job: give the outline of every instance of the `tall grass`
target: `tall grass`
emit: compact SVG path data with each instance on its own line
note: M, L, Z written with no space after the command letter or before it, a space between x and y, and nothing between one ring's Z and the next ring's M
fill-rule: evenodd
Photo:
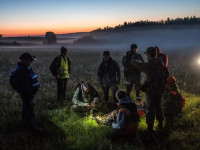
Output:
M36 103L35 112L36 116L35 120L37 128L44 131L38 135L33 136L23 128L21 121L21 100L18 94L12 90L9 84L9 75L14 69L21 53L21 51L0 51L0 149L28 149L41 150L46 149L50 150L61 149L93 149L97 150L112 149L198 149L200 141L199 142L200 133L199 129L200 123L199 114L200 109L198 85L199 77L194 74L194 70L183 61L189 60L189 55L173 53L169 53L169 66L171 73L176 77L181 90L192 92L192 94L184 93L186 97L186 105L183 111L183 115L177 121L171 135L167 138L158 138L152 147L146 147L140 138L141 134L145 131L146 127L145 117L141 118L139 129L137 144L125 143L123 140L116 145L111 144L111 142L105 138L105 133L112 129L107 126L98 124L92 118L91 114L86 115L82 115L70 112L71 98L72 100L73 93L78 82L85 81L89 82L96 87L100 94L101 98L103 98L103 93L98 84L97 79L97 70L102 58L102 52L98 51L70 51L69 56L72 62L72 72L67 87L67 99L62 106L56 106L56 82L49 70L49 66L54 57L60 54L54 51L49 52L29 49L31 53L37 56L37 61L32 64L34 71L39 75L39 79L41 83L41 87L36 96ZM120 64L123 52L111 52L113 59L119 62L121 68L123 67ZM122 80L119 86L120 88L125 89L124 84L123 71L121 70ZM135 94L134 91L131 95L132 99L135 100ZM105 106L101 107L104 109L110 109ZM145 98L144 93L142 95L143 99ZM110 96L112 100L111 93Z

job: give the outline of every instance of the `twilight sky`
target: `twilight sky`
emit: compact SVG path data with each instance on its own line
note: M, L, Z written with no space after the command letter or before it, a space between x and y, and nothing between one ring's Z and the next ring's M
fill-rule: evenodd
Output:
M190 16L194 16L200 17L200 0L0 0L0 34L3 34L3 36L11 36L34 35L44 35L46 31L52 31L58 34L63 33L80 32L84 32L91 31L99 27L114 26L119 24L123 24L124 21L132 21L132 22L140 20L156 20L167 19L167 17L173 18Z

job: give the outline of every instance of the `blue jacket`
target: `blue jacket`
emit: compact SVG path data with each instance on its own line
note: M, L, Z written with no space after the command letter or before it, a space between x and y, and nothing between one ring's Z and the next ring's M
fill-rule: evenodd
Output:
M115 129L120 129L124 128L125 124L125 117L124 113L120 112L119 111L116 121L116 123L112 123L112 127ZM124 98L119 101L119 105L122 104L131 104L132 102L132 100L128 97L126 97Z

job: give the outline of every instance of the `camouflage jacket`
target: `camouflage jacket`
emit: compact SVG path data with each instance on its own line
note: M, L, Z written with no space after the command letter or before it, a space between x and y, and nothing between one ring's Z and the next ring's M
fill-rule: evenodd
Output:
M80 106L84 106L84 103L88 103L90 104L95 103L95 104L99 102L99 95L96 89L91 85L90 86L90 90L89 92L85 92L83 89L83 83L81 83L80 86L77 87L73 97L72 102L76 105Z

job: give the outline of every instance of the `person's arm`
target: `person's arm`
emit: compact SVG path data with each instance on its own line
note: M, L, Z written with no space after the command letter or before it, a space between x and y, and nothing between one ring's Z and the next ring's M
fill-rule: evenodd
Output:
M126 54L126 52L122 58L122 65L124 68L124 64L126 57L125 59Z
M17 82L19 86L19 91L20 95L24 96L23 97L23 100L26 100L28 102L29 100L29 103L32 99L32 84L30 80L30 78L28 74L28 71L23 69L20 69L20 70L16 72L16 76Z
M103 75L102 67L102 63L101 63L98 69L98 81L101 86L103 83L102 75Z
M121 112L119 112L116 120L116 123L112 123L113 130L114 129L122 129L125 125L125 115Z
M76 105L80 106L84 106L84 102L80 101L79 96L80 92L80 88L79 90L80 87L77 87L73 97L72 102Z
M164 62L165 60L165 65L167 68L168 64L168 57L165 53Z
M49 68L53 76L57 76L58 74L57 70L57 66L59 59L59 57L57 57L51 62L53 63L51 63Z
M142 63L132 60L131 63L132 67L134 67L141 71L142 72L146 73L147 74L151 72L152 71L151 67L149 63Z
M116 62L116 67L117 71L116 69L117 77L117 84L120 84L121 75L120 70L119 64L117 63Z
M67 56L68 64L68 68L69 70L68 71L70 75L71 72L71 62L69 58Z
M139 57L140 55L140 59L144 64L144 60L142 56L140 54Z
M94 97L93 101L90 103L92 106L98 103L99 103L100 99L99 97Z

